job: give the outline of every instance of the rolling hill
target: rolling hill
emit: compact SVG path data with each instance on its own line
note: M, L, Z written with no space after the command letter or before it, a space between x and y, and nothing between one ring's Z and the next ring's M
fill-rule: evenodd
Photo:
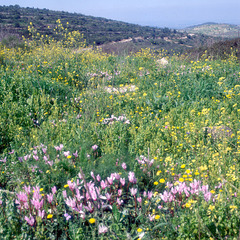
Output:
M11 43L8 39L9 36L21 37L22 36L29 37L28 27L31 21L37 32L44 35L46 34L57 38L57 37L53 30L56 25L56 22L59 18L64 27L66 27L71 31L77 30L83 34L87 44L92 45L101 46L104 51L109 52L120 52L125 51L129 52L133 51L137 51L141 48L163 49L170 50L181 51L184 49L201 46L207 43L211 43L216 40L211 37L200 34L189 34L185 32L181 32L167 28L157 28L133 24L96 17L86 16L82 14L65 12L63 11L53 11L46 9L28 8L23 8L17 5L12 6L0 6L0 41L4 39L6 43Z
M202 34L214 37L227 38L236 38L240 36L240 25L236 25L223 23L215 23L209 22L211 23L206 23L194 26L188 27L180 31L182 32L186 32L190 34Z

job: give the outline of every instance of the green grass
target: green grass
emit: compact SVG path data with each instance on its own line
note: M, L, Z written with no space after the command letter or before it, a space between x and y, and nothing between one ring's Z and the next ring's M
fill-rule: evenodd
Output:
M237 239L239 235L239 147L240 131L239 114L240 86L239 82L240 74L239 64L235 56L231 55L225 60L212 60L205 57L198 61L184 61L181 56L172 56L164 67L157 60L164 57L164 53L154 54L147 48L135 54L124 56L108 55L95 51L78 51L65 47L67 42L71 47L73 39L71 35L65 42L51 42L47 44L42 39L27 43L28 47L19 49L8 49L1 46L0 120L0 231L4 239L125 239L129 236L134 239ZM110 200L88 198L86 192L91 191L90 181L101 188L101 195L112 194ZM99 173L102 180L116 173L114 183L103 190L98 181L93 178L93 170L95 178ZM27 196L28 208L15 201L23 192L27 192L26 186L32 187ZM62 194L66 190L67 197L83 203L82 212L74 208ZM223 127L227 127L216 136L207 132L207 128ZM40 210L45 211L42 217L32 198L43 200ZM173 199L165 201L163 195L171 191ZM53 200L49 202L50 193L55 185L58 191L53 193ZM111 207L107 210L96 205L103 202ZM138 182L132 182L129 172L134 172ZM198 193L194 192L192 184L201 181L197 187ZM126 179L126 184L121 186L118 176ZM85 200L77 200L77 188ZM94 206L92 210L87 210L87 202ZM103 224L106 228L104 233L99 229ZM186 191L177 192L177 185ZM70 187L74 182L80 184L76 187ZM130 190L137 189L136 197ZM63 144L61 151L55 148ZM123 195L117 197L120 188ZM85 174L82 182L79 175ZM32 216L35 221L26 220ZM64 214L72 217L68 220ZM121 166L126 162L126 169Z

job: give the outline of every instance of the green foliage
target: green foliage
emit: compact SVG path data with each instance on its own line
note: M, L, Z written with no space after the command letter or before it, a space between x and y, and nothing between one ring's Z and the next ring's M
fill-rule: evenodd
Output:
M162 52L155 54L149 49L144 49L137 53L126 56L107 55L84 47L84 40L76 47L81 34L75 32L69 34L58 20L58 31L66 37L61 41L57 41L50 37L41 37L31 28L33 42L27 40L23 49L1 47L0 122L0 232L5 239L139 239L212 239L237 238L239 234L239 141L240 137L239 112L240 93L238 60L232 53L226 60L222 59L213 60L205 55L198 61L184 61L178 56L168 57ZM98 192L96 198L88 193L93 190ZM124 178L126 182L122 185L120 178ZM165 62L161 61L164 56Z

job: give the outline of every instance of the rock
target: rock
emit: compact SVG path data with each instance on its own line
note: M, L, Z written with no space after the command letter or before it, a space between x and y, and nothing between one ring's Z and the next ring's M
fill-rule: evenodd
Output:
M159 65L164 66L168 65L168 60L165 58L160 58L162 59L158 59L157 62Z

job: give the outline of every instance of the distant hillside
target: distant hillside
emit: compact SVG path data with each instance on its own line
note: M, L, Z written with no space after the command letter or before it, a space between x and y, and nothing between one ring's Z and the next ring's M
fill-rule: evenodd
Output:
M209 56L215 59L226 59L232 54L235 56L240 60L240 38L236 38L236 39L227 40L218 42L215 43L210 46L206 47L208 46L193 49L189 49L185 55L188 58L193 60L197 60L201 58L204 54L205 55Z
M131 51L135 51L141 48L149 47L155 49L161 49L163 48L167 50L173 49L179 51L183 49L201 46L206 43L213 42L213 38L197 34L191 34L179 32L168 28L155 28L133 24L96 17L86 16L81 14L64 12L65 11L53 11L45 9L27 8L23 8L17 5L12 6L0 6L0 42L3 38L7 44L6 38L10 35L22 36L29 37L27 26L32 22L34 26L40 34L47 34L57 38L53 30L56 25L56 20L60 19L64 27L66 27L70 30L77 30L84 34L87 44L91 45L96 44L97 46L101 45L106 52L118 52L124 50Z
M203 34L214 37L229 38L235 38L240 37L240 25L227 24L211 23L206 23L202 24L185 28L186 29L181 30L181 32L185 32L195 34Z

